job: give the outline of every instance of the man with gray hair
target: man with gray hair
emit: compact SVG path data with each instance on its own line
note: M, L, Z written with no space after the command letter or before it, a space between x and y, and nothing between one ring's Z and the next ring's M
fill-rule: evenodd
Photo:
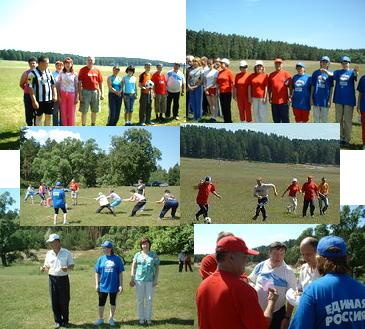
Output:
M318 243L317 239L313 237L306 237L301 241L300 246L300 252L305 262L301 267L299 277L299 283L298 290L303 290L312 282L320 277L320 275L317 269L316 258L316 251Z
M103 79L101 71L95 67L95 57L88 56L87 61L87 65L80 69L78 76L78 89L79 94L80 106L79 111L81 112L82 124L84 126L86 125L87 113L90 106L91 112L91 125L95 127L97 113L100 112L100 100L104 100L103 89Z
M51 234L46 242L53 248L47 252L44 264L39 271L48 273L49 277L49 292L50 294L55 323L54 328L67 327L69 326L69 313L70 291L70 284L68 274L69 271L73 269L74 265L73 259L71 253L66 249L61 247L60 236L57 234Z

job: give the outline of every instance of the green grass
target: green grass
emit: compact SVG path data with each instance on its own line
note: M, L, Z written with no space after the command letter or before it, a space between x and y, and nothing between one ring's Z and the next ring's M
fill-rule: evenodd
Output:
M204 159L181 158L181 186L182 222L195 222L195 214L197 210L196 199L197 192L193 187L197 185L202 177L211 176L218 192L222 197L220 200L211 194L209 198L209 215L214 223L262 223L262 216L255 222L251 219L255 212L257 199L253 197L253 189L256 184L256 177L261 176L265 182L276 184L278 192L278 198L271 192L269 196L269 203L267 207L268 218L266 222L275 224L282 223L291 224L295 223L318 224L339 222L340 190L340 172L339 167L267 163L240 161L235 162ZM314 218L308 216L303 219L300 215L303 203L303 197L299 194L297 214L286 214L287 196L281 197L282 193L290 183L292 177L297 177L301 185L305 182L308 175L313 175L315 182L319 183L321 177L326 177L330 186L330 206L325 216L320 216L317 205Z
M45 329L53 327L53 318L48 291L48 278L46 274L39 272L39 267L42 263L38 263L15 265L5 268L0 268L0 277L1 281L0 294L5 297L0 315L1 329L7 329L19 328L26 329ZM159 283L155 289L152 320L154 328L179 329L193 328L194 315L195 311L194 304L195 289L200 279L195 273L186 272L178 273L177 268L176 256L162 256L161 261ZM94 268L97 257L101 255L100 251L93 250L85 252L75 252L75 269L70 273L71 291L70 316L71 328L95 328L92 323L97 319L97 295L95 291ZM124 291L117 299L117 306L115 317L117 324L117 328L131 328L142 327L137 323L136 302L134 288L129 288L130 265L126 265L124 276ZM106 321L109 311L108 301L105 310L105 317ZM105 325L99 328L110 328Z
M109 188L81 188L79 194L78 206L72 206L72 200L69 192L67 192L68 220L70 225L83 226L127 226L176 225L180 225L180 220L171 220L171 211L167 213L164 220L160 221L159 215L163 205L153 202L160 200L164 192L165 188L161 187L146 187L146 193L147 203L143 212L138 211L136 217L128 217L136 202L123 202L115 208L116 212L116 216L111 215L107 209L103 209L101 213L97 215L96 210L99 206L98 201L94 200L100 191L108 195ZM34 204L31 204L30 197L25 204L24 201L25 189L21 190L21 204L20 219L21 225L32 226L46 226L53 225L53 218L54 210L40 205L40 198L38 195L34 197ZM116 187L115 190L123 199L129 198L131 186L125 186L123 187ZM179 200L180 188L172 185L169 189ZM61 209L58 216L58 224L62 226L63 211ZM178 207L177 215L178 219L180 215L180 210Z
M361 125L359 119L360 115L356 112L355 108L353 119L353 129L351 143L348 148L353 149L362 149L361 129ZM311 74L319 68L319 61L302 61L306 66L306 73ZM300 61L294 61L290 60L285 62L284 69L288 71L292 76L297 73L295 69L295 64ZM233 122L239 122L239 113L237 104L232 98L232 110L231 108ZM274 65L273 61L264 60L265 67L266 73L270 73L274 71ZM239 72L239 61L231 61L230 68L235 74ZM333 103L329 112L329 122L335 122L335 107ZM249 72L253 72L255 60L247 60L249 67ZM338 63L331 63L330 68L333 71L341 68L341 65ZM360 64L360 76L364 75L365 69L365 64ZM295 122L293 113L290 107L290 122ZM271 109L270 104L268 104L269 116L270 123L272 122ZM209 122L210 117L204 116L200 122ZM218 118L218 122L223 122L223 118ZM313 122L313 118L310 114L310 122ZM353 64L350 65L353 67Z
M15 149L19 148L19 128L26 125L24 112L23 99L23 92L19 86L19 81L23 72L29 68L27 62L0 60L0 106L1 110L0 119L0 149ZM108 118L108 103L107 96L108 92L107 83L107 77L112 74L112 66L98 66L102 72L104 80L104 94L105 98L101 103L101 111L97 116L96 125L105 126ZM138 115L139 101L137 99L134 105L134 110L132 118L132 124L138 124ZM185 113L185 95L180 100L180 113L182 117ZM75 125L81 126L81 116L77 104L76 119ZM124 125L124 106L123 104L120 119L117 125ZM143 72L143 67L136 67L135 77ZM179 121L173 120L163 125L180 125ZM125 67L121 67L120 76L125 76ZM84 65L75 65L75 70L78 71ZM54 64L50 64L50 69L54 70ZM152 115L152 120L155 116L153 106ZM89 114L87 124L90 125L90 116ZM163 70L167 71L171 68L166 68ZM152 70L154 73L155 69L153 66Z

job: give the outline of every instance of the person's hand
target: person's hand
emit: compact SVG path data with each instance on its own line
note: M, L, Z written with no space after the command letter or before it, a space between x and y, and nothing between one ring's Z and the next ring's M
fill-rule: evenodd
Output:
M135 282L133 278L132 278L129 284L131 286L129 287L134 287L135 286Z
M100 100L104 100L104 96L102 94L100 97Z
M291 104L292 102L292 97L289 97L288 100L288 104Z
M56 95L53 95L52 100L55 104L57 101L58 100Z
M99 291L99 286L100 285L96 284L95 289L98 294Z
M209 96L209 91L207 90L205 90L205 95L208 96Z
M118 291L120 295L123 291L123 287L121 286L119 286Z
M61 266L61 270L64 272L67 272L68 271L68 267L67 266L63 266L62 268Z
M37 101L33 101L32 104L33 109L39 109L39 103Z
M272 101L272 98L270 96L269 98L269 102L271 105Z
M274 304L277 300L279 296L276 288L269 288L268 291L268 301L270 301L270 300L274 302Z
M266 104L268 101L269 100L265 97L262 101L263 104Z
M330 99L328 102L328 108L330 108L332 104Z
M40 269L41 272L48 272L49 270L50 269L46 266L41 266Z
M356 108L358 114L360 114L360 109L358 104Z
M184 96L184 91L182 91L181 94L181 96Z
M80 92L79 97L79 101L82 102L83 102L83 96Z

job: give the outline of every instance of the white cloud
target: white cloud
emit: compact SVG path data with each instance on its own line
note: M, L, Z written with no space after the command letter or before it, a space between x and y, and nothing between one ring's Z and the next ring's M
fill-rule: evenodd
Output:
M54 141L59 142L69 137L81 140L81 138L80 133L77 133L70 131L58 129L53 129L48 131L44 129L41 129L37 130L28 130L25 137L29 138L34 137L40 144L44 144L47 139L49 138L52 140L56 140Z

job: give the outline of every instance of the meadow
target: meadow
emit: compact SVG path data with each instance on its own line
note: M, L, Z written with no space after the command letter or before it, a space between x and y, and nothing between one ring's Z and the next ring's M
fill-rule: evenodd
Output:
M17 264L4 268L0 267L0 277L2 284L0 288L0 296L9 296L2 304L2 310L0 314L1 329L21 328L26 329L44 329L53 327L53 318L48 291L48 275L39 272L39 268L43 263L46 251L44 250L39 262ZM161 263L159 281L155 289L152 315L153 327L157 329L180 329L193 328L195 311L194 304L195 289L201 279L194 273L188 272L178 273L177 256L160 256ZM81 252L73 252L75 264L75 268L70 274L71 293L70 312L70 328L97 328L92 324L97 318L97 295L95 291L94 266L97 259L101 254L100 249ZM129 287L129 281L130 265L126 265L124 275L124 291L117 299L117 306L115 317L117 328L129 329L142 327L137 320L136 304L134 288ZM105 320L108 320L109 308L108 300L105 309ZM109 328L109 325L103 325L98 328Z
M349 149L362 149L361 129L361 125L360 116L354 108L353 123L353 127L352 138L350 144ZM319 61L302 61L306 67L306 73L311 75L313 72L319 68ZM287 60L284 64L284 69L288 71L292 76L297 73L295 68L295 64L300 61ZM237 104L232 98L232 107L231 109L233 122L240 122L239 117L239 113ZM264 61L265 69L266 73L270 73L274 71L274 65L273 61L266 60ZM334 124L335 120L335 107L332 103L329 113L329 122ZM233 72L235 74L239 72L239 61L231 61L230 68ZM249 72L253 72L253 68L256 60L247 60L249 67ZM331 63L330 68L333 71L341 68L340 63ZM365 73L365 64L360 64L360 77ZM295 122L293 113L290 106L290 122ZM209 122L210 118L209 116L204 116L200 122ZM270 123L272 120L270 104L268 104L269 116ZM219 117L217 121L219 122L223 122L223 118ZM310 122L313 122L313 117L311 113L310 118ZM350 68L353 68L354 64L351 64Z
M160 212L163 206L154 202L161 199L166 188L162 187L146 187L146 196L147 202L143 212L138 211L135 217L128 217L136 202L123 202L115 208L116 216L112 216L107 209L103 209L101 213L97 214L96 210L99 206L99 202L95 200L99 192L109 195L109 188L81 188L79 192L78 206L73 206L70 194L66 192L68 212L68 219L69 225L80 226L135 226L180 225L180 209L177 210L177 220L171 220L171 212L169 211L165 216L164 220L159 219ZM34 198L34 204L32 204L30 198L24 203L25 190L21 189L20 224L23 226L46 226L53 225L53 219L54 209L43 206L40 206L40 198L37 194ZM114 189L123 200L130 197L130 191L132 187L127 186L115 187ZM179 201L180 188L176 186L167 187L176 197ZM62 225L63 219L63 214L61 209L58 216L58 225Z
M197 191L193 188L206 176L211 176L217 192L223 199L219 199L211 194L209 198L209 216L213 223L220 224L259 224L263 223L272 224L318 224L339 223L340 191L340 167L294 164L284 164L241 161L230 161L202 159L181 158L181 186L182 222L186 223L203 223L201 216L199 222L194 217L198 209L196 202ZM299 194L297 213L287 214L287 195L281 198L282 194L290 183L292 178L296 177L301 185L306 181L309 175L314 176L314 180L318 185L321 178L326 177L330 187L330 206L325 216L320 216L317 203L314 217L310 218L308 209L307 217L303 218L301 212L304 198ZM256 184L256 177L262 177L264 183L272 183L276 185L278 193L276 198L271 190L269 197L269 203L266 207L268 218L264 223L261 216L255 221L252 220L258 200L253 195L253 189Z
M20 61L12 61L0 60L0 107L1 111L0 120L0 149L14 149L19 148L19 128L26 125L24 112L23 99L23 92L19 86L19 81L23 72L28 69L28 63ZM96 126L105 126L108 118L108 98L107 77L112 74L112 66L97 66L102 72L104 80L104 99L101 103L101 111L97 116ZM134 110L132 120L133 125L138 124L138 114L139 102L137 98L134 105ZM185 95L180 100L180 113L181 117L185 115ZM81 126L81 116L77 104L76 113L76 120L75 125ZM124 125L124 106L123 104L120 119L117 125ZM163 125L179 125L181 121L171 120ZM143 67L136 67L135 77L144 71ZM125 67L121 67L120 76L125 76ZM84 65L75 65L75 71L78 71ZM52 72L54 69L54 64L50 63L49 67ZM87 125L90 125L90 115L88 115ZM153 105L152 114L152 120L155 117ZM171 69L165 66L164 73ZM155 73L155 66L150 70Z

